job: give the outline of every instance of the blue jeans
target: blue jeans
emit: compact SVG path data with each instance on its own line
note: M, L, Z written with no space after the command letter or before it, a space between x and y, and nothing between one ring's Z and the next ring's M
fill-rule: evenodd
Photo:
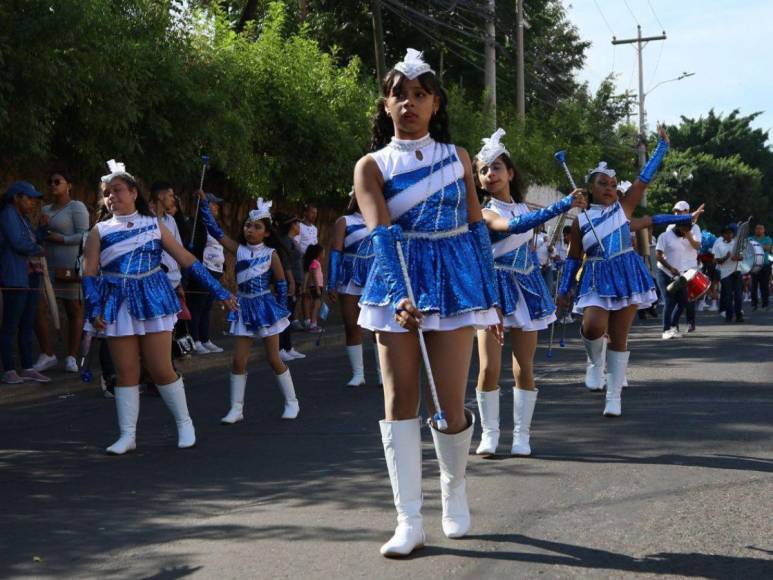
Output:
M41 274L29 274L29 288L18 288L3 290L3 318L0 330L0 348L2 352L2 363L5 371L15 370L14 355L14 338L18 335L18 346L22 369L30 369L34 363L32 351L33 341L33 331L36 315L41 278Z
M687 288L682 288L675 296L667 291L667 287L673 280L670 275L665 274L662 270L658 269L657 278L658 283L664 303L663 318L663 330L665 331L673 327L677 327L682 313L687 306Z

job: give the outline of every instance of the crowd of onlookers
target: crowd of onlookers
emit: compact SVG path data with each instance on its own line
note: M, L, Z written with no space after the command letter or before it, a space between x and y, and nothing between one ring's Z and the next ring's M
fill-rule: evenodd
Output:
M58 369L71 373L81 372L83 313L80 276L80 265L85 238L93 224L109 216L102 195L91 209L73 197L73 179L64 171L57 171L48 176L46 196L29 182L17 181L10 185L0 200L0 281L2 285L2 324L0 331L4 383L50 382L47 371ZM318 209L312 204L305 206L300 217L288 212L278 212L272 217L285 250L282 254L289 287L289 302L293 323L282 335L280 356L286 361L305 357L293 347L292 331L304 330L314 333L322 332L319 319L323 288L322 262L324 255L316 225ZM213 297L193 280L186 279L175 261L165 254L161 264L179 297L181 308L174 334L173 349L176 355L203 355L223 351L215 342L211 328ZM149 205L176 238L196 256L216 279L223 277L226 263L221 244L207 233L205 227L195 216L195 204L186 211L170 182L156 182L149 189ZM99 355L105 387L110 388L112 369L109 351L104 341L100 341ZM219 215L224 199L207 192L206 202L214 216ZM58 336L64 344L53 344Z

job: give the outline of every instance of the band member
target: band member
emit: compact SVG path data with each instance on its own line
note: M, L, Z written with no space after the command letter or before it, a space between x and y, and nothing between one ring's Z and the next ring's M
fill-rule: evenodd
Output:
M748 240L757 242L763 248L763 264L759 271L751 273L751 293L752 311L757 310L758 304L758 294L761 298L761 304L762 310L767 311L769 304L771 270L771 262L770 255L773 250L773 239L765 233L765 226L761 222L755 225L754 234Z
M586 258L578 288L574 311L583 314L581 334L589 361L586 373L586 387L596 389L604 384L604 358L609 373L604 416L613 417L621 415L621 392L630 354L627 347L627 337L637 309L649 307L656 299L654 283L641 258L632 248L629 220L668 149L668 139L664 130L659 127L660 141L654 153L621 202L618 198L615 171L602 162L585 177L590 187L591 205L588 211L581 214L572 226L569 256L563 270L558 292L559 307L568 307L575 277L580 267L583 254ZM606 348L607 340L605 335L609 335L609 349Z
M200 203L200 217L210 235L221 243L224 248L234 254L239 306L237 315L231 323L230 333L236 336L230 379L230 410L220 423L228 425L242 421L247 378L246 367L254 337L262 338L267 359L273 371L285 401L281 419L295 419L300 411L290 371L279 356L279 334L289 326L287 305L288 286L278 253L283 251L278 235L272 225L270 210L272 203L259 198L255 210L251 210L243 223L238 241L233 240L224 233L211 213L207 203ZM206 201L204 194L200 192L201 201ZM276 296L271 291L272 280Z
M733 255L737 248L735 237L737 233L737 225L732 223L725 226L721 233L721 237L716 240L712 249L720 276L720 312L724 313L726 322L732 323L735 315L736 322L744 322L742 306L742 275L738 268L739 263L742 259L742 255Z
M512 347L513 370L516 386L513 390L514 402L514 436L511 455L527 456L531 454L530 441L530 427L538 391L534 382L533 361L537 344L537 333L555 320L555 306L531 246L534 228L574 207L585 208L586 203L583 191L579 189L547 208L531 211L524 202L515 167L509 153L500 140L505 133L501 128L489 138L483 139L484 145L473 162L476 184L490 197L482 212L491 236L496 275L499 302L503 317L504 328L510 331ZM476 394L483 432L477 454L486 455L496 453L500 432L499 404L500 398L499 380L501 372L502 346L497 338L485 329L477 332L480 367Z
M451 144L446 95L434 73L415 50L409 49L405 59L386 75L373 124L372 152L356 164L354 179L356 198L370 232L375 257L360 303L359 325L377 333L385 399L385 419L379 423L399 523L392 538L380 548L384 556L403 556L423 545L420 421L418 417L420 376L422 356L416 331L422 325L440 402L448 424L444 433L431 421L430 427L440 467L444 534L452 539L465 536L471 526L467 501L465 475L475 416L464 410L465 387L471 355L474 329L499 324L491 245L476 195L468 152ZM408 290L399 259L397 243L404 252L415 301L408 300Z
M362 342L362 330L357 323L360 311L359 300L373 261L373 255L367 227L352 192L352 196L345 215L341 217L335 222L329 261L327 290L331 300L339 302L344 324L346 339L346 348L353 374L347 385L351 387L362 386L365 382Z
M232 309L236 307L236 299L218 283L194 257L179 244L159 219L152 215L135 179L121 164L110 160L111 173L103 178L107 183L110 193L106 203L113 217L96 224L89 234L84 251L84 275L82 280L87 322L85 328L87 332L101 332L106 336L117 373L115 397L121 437L107 449L108 453L119 455L136 449L136 427L139 411L140 356L164 401L174 416L178 431L178 448L192 447L196 441L194 425L189 415L182 377L176 374L171 361L171 335L180 303L161 266L162 252L166 251L194 279L198 281Z

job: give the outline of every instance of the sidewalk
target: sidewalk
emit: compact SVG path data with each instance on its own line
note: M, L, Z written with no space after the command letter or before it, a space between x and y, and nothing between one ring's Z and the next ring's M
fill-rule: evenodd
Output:
M63 398L92 390L97 393L100 389L100 376L98 359L95 355L93 367L93 380L87 384L82 381L79 374L65 372L60 369L48 371L44 373L53 379L49 384L27 383L15 385L0 384L0 406L36 402L57 397ZM184 375L211 369L228 367L231 362L231 355L234 338L228 335L214 337L216 343L223 348L225 352L189 356L183 359L175 359L175 367ZM345 342L343 327L341 323L333 323L325 326L325 333L313 334L303 331L293 332L293 345L302 352L311 356L320 349L333 346L342 346ZM250 357L250 366L265 359L264 349L260 340L256 338Z

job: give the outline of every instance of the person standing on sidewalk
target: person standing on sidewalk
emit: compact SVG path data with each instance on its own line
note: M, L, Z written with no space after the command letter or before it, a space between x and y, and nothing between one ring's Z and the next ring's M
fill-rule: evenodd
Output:
M373 261L372 247L370 243L369 233L353 192L345 214L335 222L331 247L328 274L327 292L331 300L339 303L343 320L346 339L346 349L353 375L346 386L357 387L365 384L362 329L357 322L360 313L359 300Z
M472 526L467 500L465 475L474 425L474 415L463 407L475 329L500 325L491 244L478 201L468 152L451 144L446 94L434 72L415 49L408 49L405 59L386 74L372 127L372 152L358 160L354 174L355 195L372 237L374 260L360 302L359 326L377 333L384 390L385 418L379 425L397 516L397 526L391 539L380 548L385 557L404 557L425 544L422 512L422 460L419 410L422 355L417 329L421 326L446 425L429 422L440 470L443 533L450 538L463 538ZM404 251L406 267L414 296L411 300L397 249Z
M120 455L136 449L136 427L139 413L141 361L150 374L162 398L174 417L178 433L178 448L189 448L196 444L196 436L193 422L189 414L183 380L175 371L172 362L172 332L181 304L161 266L162 252L166 252L194 278L200 281L231 309L236 309L236 299L211 277L201 263L180 245L161 220L152 214L135 178L126 171L123 165L113 160L108 164L112 172L103 178L108 184L109 196L107 202L113 218L97 223L88 236L84 256L83 294L86 305L86 332L102 332L107 339L118 376L115 391L116 408L120 432L120 438L106 450L110 454Z
M299 232L296 238L296 246L301 256L304 257L309 246L318 244L318 229L315 224L318 216L318 209L316 205L312 203L307 203L303 208L302 215L302 219L299 225ZM302 318L304 327L309 328L310 324L311 313L308 309L308 301L302 298L301 303ZM295 282L302 286L303 277Z
M2 326L0 330L0 346L4 371L3 383L15 384L33 381L45 383L51 379L33 368L32 339L42 274L42 270L30 258L43 255L43 248L33 230L28 218L41 194L28 181L15 181L3 195L0 211L0 280L2 280L3 312ZM17 335L22 371L17 373L14 360L14 339Z
M736 248L735 236L737 232L737 224L731 223L724 227L721 233L721 237L716 240L712 249L720 276L720 312L724 314L727 323L733 322L734 318L736 322L744 322L742 306L742 275L738 268L742 255L732 255Z
M773 250L773 240L770 236L766 235L764 224L759 223L755 227L754 234L748 240L757 242L763 249L763 267L758 271L751 274L751 295L752 311L757 310L758 304L758 298L761 298L761 304L762 310L767 311L769 304L770 285L771 273L771 262L770 255Z
M48 270L56 298L62 301L68 320L67 341L67 356L65 360L65 371L73 373L79 372L76 358L80 347L83 325L83 310L81 298L79 259L81 255L84 239L89 229L89 211L83 203L71 198L72 180L64 170L50 174L48 181L49 191L53 197L53 203L42 207L41 224L47 232L44 242ZM41 353L33 368L41 372L56 367L58 360L54 353L50 335L46 304L44 300L38 302L38 311L35 327Z
M280 335L280 349L279 354L282 361L287 362L293 360L306 358L306 355L298 351L293 347L292 338L293 331L302 328L301 322L297 320L295 315L297 303L300 299L303 276L303 257L293 239L299 235L300 229L300 220L297 216L287 213L276 213L275 220L278 225L279 240L286 251L286 257L283 261L283 267L288 283L288 308L290 325Z
M290 370L279 357L279 334L289 326L287 306L288 286L280 256L284 251L272 222L270 211L272 203L259 198L255 209L249 212L242 226L238 242L225 235L209 210L208 204L200 204L200 218L209 233L229 251L235 255L236 262L235 266L239 305L236 318L231 324L230 333L236 336L230 380L230 410L221 420L221 424L233 424L244 419L244 405L247 377L246 369L250 350L255 336L262 339L266 355L284 399L284 408L281 418L291 420L297 418L300 409ZM272 283L276 294L271 289Z

